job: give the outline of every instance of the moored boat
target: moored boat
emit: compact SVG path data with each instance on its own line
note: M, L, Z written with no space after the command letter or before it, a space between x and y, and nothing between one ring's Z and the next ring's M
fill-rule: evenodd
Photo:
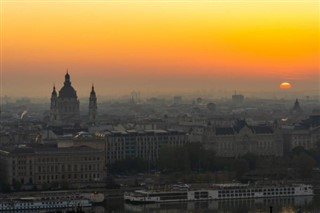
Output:
M88 199L93 203L99 203L103 202L105 198L104 195L105 194L99 193L81 193L81 197L82 195L83 197Z
M274 197L283 197L302 196L313 195L313 187L310 185L302 184L280 185L261 185L239 184L233 184L214 184L207 188L203 189L198 189L188 188L184 189L158 190L137 190L133 192L126 192L124 195L124 200L128 202L137 203L147 203L170 202L199 201L204 200L212 200L235 199L255 198Z
M99 203L104 201L104 195L101 193L77 193L69 191L45 191L43 192L39 192L36 196L32 196L20 198L19 196L4 197L0 199L0 211L10 211L25 210L48 209L74 208L90 207L95 203Z
M71 208L76 208L92 206L92 202L90 202L90 200L82 198L76 199L43 199L35 197L26 197L24 198L2 199L0 202L0 211L13 211L15 212L21 210L31 210L50 209Z
M40 194L40 196L45 198L48 197L54 197L57 199L63 198L61 199L67 198L67 199L71 198L78 199L76 198L81 198L88 199L90 202L95 203L99 203L103 202L105 198L103 193L91 192L84 192L66 191L42 191Z

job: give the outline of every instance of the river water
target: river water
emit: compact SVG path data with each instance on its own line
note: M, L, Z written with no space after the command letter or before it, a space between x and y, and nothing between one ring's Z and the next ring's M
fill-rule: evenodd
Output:
M131 213L145 212L168 213L192 212L209 213L270 213L270 208L272 205L272 213L295 213L300 210L304 213L320 213L320 195L315 196L291 197L285 198L251 199L229 200L217 200L197 202L169 203L143 204L135 205L124 203L122 199L110 199L106 200L103 206L98 206L94 207L92 212L99 213L113 212L116 213L120 212Z

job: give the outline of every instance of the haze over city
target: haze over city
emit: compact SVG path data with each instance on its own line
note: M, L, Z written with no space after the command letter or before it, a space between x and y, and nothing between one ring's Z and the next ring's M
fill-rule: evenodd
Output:
M228 1L224 2L206 1L119 1L93 1L1 1L2 45L1 96L27 97L49 97L53 84L60 88L67 68L72 75L72 83L77 89L79 97L85 97L93 82L100 96L114 96L128 94L133 90L148 94L166 94L196 91L233 91L277 94L282 91L278 86L283 82L290 82L292 87L288 92L302 96L314 96L318 94L319 76L319 1L280 1L246 1L240 2Z
M0 0L0 212L73 212L90 213L124 212L129 213L144 212L287 213L320 212L320 83L319 50L320 0Z

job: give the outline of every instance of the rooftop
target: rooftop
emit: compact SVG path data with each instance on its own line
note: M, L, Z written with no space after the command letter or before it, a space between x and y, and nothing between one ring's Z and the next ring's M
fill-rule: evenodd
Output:
M87 146L67 147L59 147L58 149L57 145L53 144L27 144L29 145L5 146L0 147L0 152L4 152L8 154L31 154L52 153L81 153L96 152L100 150L98 150Z

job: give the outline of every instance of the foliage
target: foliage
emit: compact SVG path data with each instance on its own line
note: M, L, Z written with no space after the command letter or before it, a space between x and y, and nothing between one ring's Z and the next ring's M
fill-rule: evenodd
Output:
M166 172L179 171L206 171L215 170L216 167L215 162L215 154L213 151L205 150L201 143L189 143L182 147L164 146L161 147L159 152L158 167L161 170Z
M0 192L7 193L11 192L11 188L9 184L5 183L1 183L0 188Z
M297 174L298 177L303 179L312 177L312 172L317 163L315 159L316 158L315 155L316 153L318 156L317 152L311 151L309 152L305 150L301 147L297 147L297 149L293 150L292 153L292 166L295 170Z
M129 159L118 161L110 165L109 170L110 173L133 173L149 171L152 169L160 170L163 174L175 174L172 181L178 178L183 182L199 182L209 180L208 176L195 176L196 173L203 174L207 172L231 172L234 178L241 180L244 176L248 177L252 177L257 180L262 179L292 179L303 178L301 179L311 178L313 174L313 168L320 165L320 146L312 150L306 150L302 147L297 147L290 152L288 156L279 157L271 156L259 156L253 153L248 153L243 156L236 158L217 157L214 151L205 149L202 143L190 143L179 147L176 146L164 145L160 147L158 160L153 164L149 165L146 161L139 159ZM185 174L192 174L187 176Z
M247 161L249 169L251 170L255 170L257 165L257 162L259 158L256 154L252 153L248 153L244 155L243 158L244 159Z
M245 173L249 171L249 169L248 162L246 160L242 159L237 159L233 161L232 166L232 171L236 172L235 173L235 175L238 180L241 179L241 178Z
M14 180L12 184L13 189L16 191L20 191L22 186L22 185L19 181L15 180Z
M69 189L70 188L70 184L66 181L62 181L64 182L60 182L60 187L63 189Z
M50 185L47 183L43 183L41 186L42 191L43 190L47 190L50 189Z
M120 185L116 183L114 179L112 177L108 176L105 181L106 183L106 189L119 189L120 187Z
M136 173L148 171L149 168L154 165L148 165L150 164L146 161L138 158L129 158L123 160L117 161L113 163L109 166L109 172L112 173L124 173L122 172L129 173Z

